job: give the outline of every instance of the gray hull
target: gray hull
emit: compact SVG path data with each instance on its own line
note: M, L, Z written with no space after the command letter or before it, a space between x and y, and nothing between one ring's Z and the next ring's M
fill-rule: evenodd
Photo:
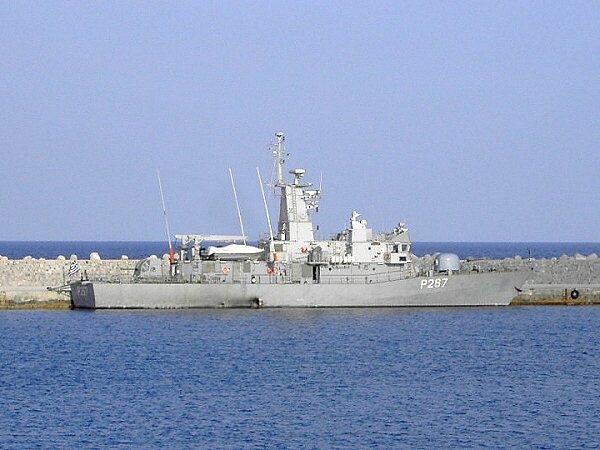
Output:
M421 277L373 284L276 284L227 283L221 284L172 283L99 283L82 281L71 283L71 299L75 308L243 308L260 307L269 308L300 307L389 307L412 306L492 306L508 305L528 276L528 272L492 272L475 274L460 274L448 276Z

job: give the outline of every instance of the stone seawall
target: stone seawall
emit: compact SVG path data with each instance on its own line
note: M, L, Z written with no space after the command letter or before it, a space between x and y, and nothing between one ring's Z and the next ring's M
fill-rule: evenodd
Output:
M595 254L587 256L580 255L570 256L562 256L558 258L528 260L520 257L507 258L499 260L495 259L469 260L462 262L462 269L473 271L517 270L527 270L531 272L531 277L527 283L534 284L600 284L600 258ZM414 259L416 268L422 270L429 270L433 264L434 256L427 255L423 257Z
M595 254L587 256L577 255L572 257L564 256L558 258L534 260L530 261L526 259L514 258L493 262L487 261L481 264L481 268L509 268L530 270L532 274L531 279L522 287L522 291L513 300L510 304L517 305L544 304L600 304L600 258Z
M20 260L12 260L0 256L0 308L37 308L41 307L56 308L68 307L70 303L68 294L46 289L46 288L64 286L69 280L69 268L72 262L76 260L81 272L75 276L85 275L91 279L115 282L125 282L131 279L137 260L130 260L125 257L119 260L101 260L95 253L86 260L67 259L61 256L55 260L38 259L27 257ZM522 288L522 292L516 295L513 304L555 304L600 303L600 258L594 254L587 256L579 255L548 259L529 260L518 257L495 260L476 260L463 262L463 269L472 271L525 270L530 271L531 277ZM432 266L433 256L428 255L414 259L416 269L426 273ZM575 289L579 295L574 300L572 293Z
M0 308L66 308L70 306L69 294L46 289L50 287L59 287L65 285L69 280L69 268L72 261L76 261L80 269L80 276L84 274L93 279L99 279L116 282L121 281L126 281L131 279L136 261L127 259L113 260L102 260L94 257L87 260L82 260L59 258L55 260L38 259L27 257L20 260L11 260L5 257L0 257Z

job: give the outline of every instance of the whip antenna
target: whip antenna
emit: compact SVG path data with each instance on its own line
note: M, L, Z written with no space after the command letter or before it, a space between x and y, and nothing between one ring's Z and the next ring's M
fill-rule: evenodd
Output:
M236 190L233 177L232 170L233 169L229 168L229 171L232 187L235 200L238 216L240 224L241 232L242 236L244 237L243 240L244 245L246 245L246 237L243 224L241 213L240 209Z
M168 220L162 186L159 169L157 167L157 175L159 187L164 218L167 237L168 244L169 248L169 259L172 264L175 258L174 257L174 250L173 250Z
M262 195L264 205L270 234L270 250L272 254L274 251L273 233L271 223L270 217L266 200L262 181L259 169L260 168L256 167L258 177Z

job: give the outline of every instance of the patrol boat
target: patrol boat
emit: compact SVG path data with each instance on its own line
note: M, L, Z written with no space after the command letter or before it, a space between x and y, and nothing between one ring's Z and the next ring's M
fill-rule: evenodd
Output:
M280 194L279 217L276 231L271 230L268 238L261 241L258 248L235 243L246 240L244 236L188 234L176 236L181 244L176 257L172 251L169 259L147 258L137 262L132 276L126 281L78 280L70 283L71 302L75 308L221 308L333 307L465 306L508 305L528 276L524 271L487 272L473 271L461 264L456 254L437 254L431 267L417 266L412 259L409 231L403 222L387 232L375 233L357 211L352 211L346 228L328 240L316 240L311 214L317 209L321 192L303 180L305 169L291 169L292 181L286 181L284 174L284 134L277 132L273 152L277 177L273 186ZM215 241L233 243L222 248L211 246L209 251L205 244Z

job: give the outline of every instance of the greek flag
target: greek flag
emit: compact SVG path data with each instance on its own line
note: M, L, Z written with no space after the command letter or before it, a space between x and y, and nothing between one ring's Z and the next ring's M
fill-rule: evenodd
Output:
M68 274L68 276L72 276L79 272L80 272L80 267L76 261L72 261L70 264Z

